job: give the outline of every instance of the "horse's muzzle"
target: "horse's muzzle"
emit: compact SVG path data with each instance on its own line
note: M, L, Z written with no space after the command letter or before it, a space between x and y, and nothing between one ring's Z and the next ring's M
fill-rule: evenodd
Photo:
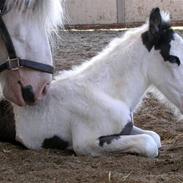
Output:
M43 100L42 99L47 93L48 88L49 84L49 83L44 84L41 88L38 93L35 92L33 88L33 86L29 85L25 86L20 82L22 81L18 81L19 86L20 85L22 97L25 103L25 104L29 105L33 105L37 103L37 101Z
M23 86L21 82L19 81L18 80L18 84L20 84L22 95L23 98L26 104L31 105L35 103L36 99L35 98L35 94L33 90L33 87L31 85Z

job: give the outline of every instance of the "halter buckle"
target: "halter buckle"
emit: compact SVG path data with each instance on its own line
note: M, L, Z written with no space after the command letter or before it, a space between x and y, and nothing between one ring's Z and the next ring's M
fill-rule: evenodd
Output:
M7 59L8 65L8 69L11 70L18 70L19 68L20 67L21 67L19 58L15 58L11 59L9 58Z

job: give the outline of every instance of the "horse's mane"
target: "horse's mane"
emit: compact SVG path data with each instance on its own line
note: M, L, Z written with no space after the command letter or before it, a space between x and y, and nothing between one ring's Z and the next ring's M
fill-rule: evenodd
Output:
M46 27L48 31L58 26L58 25L62 25L62 17L63 19L62 13L63 15L62 2L65 0L15 0L6 0L5 4L5 8L9 11L17 11L26 15L27 14L28 15L27 17L35 19L35 21L39 21L39 23L41 23Z

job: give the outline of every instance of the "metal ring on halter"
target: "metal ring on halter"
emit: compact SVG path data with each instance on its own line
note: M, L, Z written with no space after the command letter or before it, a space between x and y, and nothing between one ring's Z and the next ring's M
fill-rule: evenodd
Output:
M19 58L10 59L9 56L7 60L8 64L8 68L11 70L18 70L19 68L20 67L21 67Z

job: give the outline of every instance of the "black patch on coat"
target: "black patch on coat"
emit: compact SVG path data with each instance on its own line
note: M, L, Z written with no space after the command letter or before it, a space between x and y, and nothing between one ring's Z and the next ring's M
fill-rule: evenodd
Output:
M133 121L132 123L131 121L127 123L123 129L119 134L115 134L107 136L103 136L99 137L99 146L103 147L105 143L108 144L112 144L110 143L114 140L118 140L121 136L128 135L130 135L133 128Z
M150 52L153 47L154 47L155 50L159 50L162 57L163 57L164 61L169 61L170 63L174 63L178 64L179 67L180 63L180 62L179 58L173 55L170 55L170 50L171 46L170 43L173 39L174 41L174 32L168 22L164 22L161 17L160 10L159 8L154 8L151 12L149 22L149 30L142 34L142 40L144 45L145 45L149 52Z
M6 8L5 4L6 0L1 0L0 3L0 15L3 15L6 9Z
M115 135L103 136L99 137L99 146L103 147L105 143L108 144L112 144L110 143L114 140L118 140L120 138L120 134L113 134Z
M16 143L15 136L16 138L16 132L14 116L13 109L12 105L7 101L5 100L1 100L0 103L0 141L3 142Z
M11 104L11 103L4 99L0 101L0 142L10 143L14 145L18 146L23 149L27 149L24 145L17 141L16 140L16 131L14 115L13 108Z
M52 138L45 139L42 145L43 148L50 149L56 149L65 150L69 145L69 143L68 142L63 140L57 136L53 136Z
M121 135L130 135L133 128L133 123L132 122L128 122L125 126L120 134Z

